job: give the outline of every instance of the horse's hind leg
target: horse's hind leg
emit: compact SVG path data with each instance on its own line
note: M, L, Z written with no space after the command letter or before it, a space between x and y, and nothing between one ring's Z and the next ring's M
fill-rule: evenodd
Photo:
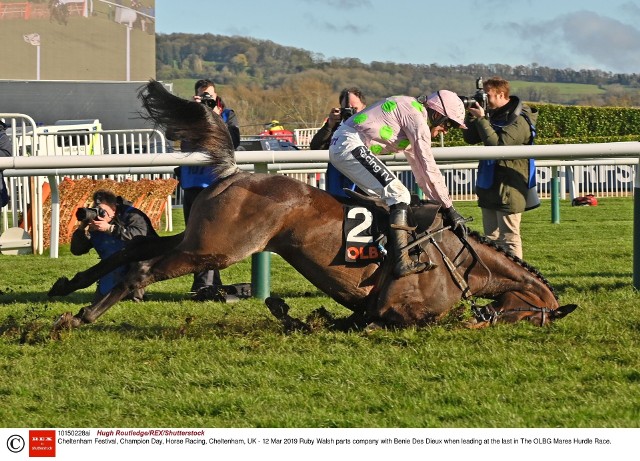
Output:
M76 316L80 318L83 323L93 323L112 306L133 291L159 281L177 277L193 272L193 267L186 259L183 253L178 252L165 256L161 256L148 261L141 262L133 266L129 271L122 282L120 283L103 298L98 302L80 310ZM172 268L171 274L162 270L163 266Z
M48 292L48 297L60 296L64 296L83 288L90 286L103 276L120 266L122 263L111 258L107 258L86 270L76 273L71 280L64 276L57 279Z
M54 331L72 328L80 326L84 324L93 323L111 307L125 297L136 288L140 288L147 285L141 285L144 279L142 274L148 268L147 263L138 263L128 272L124 280L115 286L111 291L98 301L89 306L83 308L73 317L70 312L65 313L58 319L54 325Z

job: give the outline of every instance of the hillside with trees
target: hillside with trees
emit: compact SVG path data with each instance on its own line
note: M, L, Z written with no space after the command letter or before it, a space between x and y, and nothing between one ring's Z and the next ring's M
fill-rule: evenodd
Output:
M444 88L450 89L462 95L472 95L475 91L475 81L477 77L501 76L511 81L514 93L531 102L576 105L632 107L640 105L640 74L615 74L599 70L555 69L537 65L515 66L500 64L479 64L454 66L398 64L391 62L362 63L358 58L328 59L322 55L298 48L282 46L270 41L244 37L207 34L156 34L157 79L174 83L178 95L191 97L193 81L205 77L214 79L220 86L220 92L229 107L235 109L247 134L260 132L263 124L277 118L289 128L319 127L329 110L337 104L337 97L341 89L351 86L359 86L370 102L392 94L420 95Z

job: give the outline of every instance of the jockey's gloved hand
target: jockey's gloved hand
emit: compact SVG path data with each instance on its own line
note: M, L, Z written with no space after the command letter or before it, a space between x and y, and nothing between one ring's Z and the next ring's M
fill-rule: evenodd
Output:
M450 226L452 231L461 237L466 238L468 230L465 224L465 219L453 206L443 210L444 226Z

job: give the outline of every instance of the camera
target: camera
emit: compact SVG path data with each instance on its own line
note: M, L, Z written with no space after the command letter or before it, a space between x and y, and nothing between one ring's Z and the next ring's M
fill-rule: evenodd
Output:
M346 120L355 114L356 112L355 108L351 107L343 107L341 108L340 109L340 115L343 121Z
M487 95L483 88L483 81L481 76L476 81L476 92L473 96L469 97L465 96L459 96L463 103L465 109L467 109L474 106L476 102L486 111L487 109Z
M207 92L204 92L201 96L201 103L206 105L207 106L212 109L216 107L217 105L217 98L213 98L213 96Z
M92 208L79 208L76 212L76 217L79 221L92 220L96 219L97 217L104 218L107 216L106 212L103 208L97 207Z

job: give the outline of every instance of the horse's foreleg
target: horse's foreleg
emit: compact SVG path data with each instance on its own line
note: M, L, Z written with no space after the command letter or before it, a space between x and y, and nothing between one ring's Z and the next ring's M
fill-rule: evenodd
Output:
M310 332L311 328L307 324L298 319L291 317L288 313L290 307L285 303L283 299L276 297L269 297L265 299L265 303L274 317L281 321L286 331L294 331L298 330Z
M62 314L59 319L55 322L53 329L57 331L78 327L84 324L92 323L112 306L126 296L131 291L121 283L110 292L97 302L89 306L83 308L74 316L69 312Z
M157 238L150 238L134 240L132 243L122 250L101 261L87 270L76 273L74 277L70 280L66 277L62 277L57 280L48 292L48 296L64 296L78 290L89 286L113 270L125 264L135 261L147 260L165 253L174 248L183 240L183 234L178 234L173 236Z

